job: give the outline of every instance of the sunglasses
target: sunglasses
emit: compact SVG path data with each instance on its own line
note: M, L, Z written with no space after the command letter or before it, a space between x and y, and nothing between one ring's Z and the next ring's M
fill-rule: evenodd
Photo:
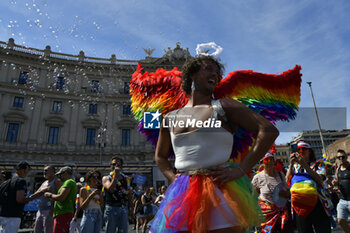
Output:
M121 163L119 162L115 163L112 163L109 165L113 166L117 166L115 165L121 166Z
M345 156L337 156L337 159L345 159L347 157Z
M98 179L101 177L97 175L94 175L90 177Z
M67 172L63 172L57 175L57 177L60 177L58 178L63 177L61 176Z
M265 159L264 158L263 163L267 163L273 161L272 159L268 158L269 159Z

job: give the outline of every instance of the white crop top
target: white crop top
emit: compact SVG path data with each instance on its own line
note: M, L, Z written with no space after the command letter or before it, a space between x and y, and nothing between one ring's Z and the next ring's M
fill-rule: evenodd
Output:
M170 130L171 140L175 156L175 168L181 171L186 171L203 168L208 168L222 164L228 161L232 152L233 140L233 135L222 127L218 128L206 128L202 127L193 131L178 134L174 134L172 127ZM212 101L213 111L212 118L217 119L218 112L224 119L225 117L221 104L219 100L215 101ZM176 114L179 110L169 113L177 115Z
M97 193L90 201L88 204L87 208L85 210L95 209L99 209L99 210L101 209L100 205L96 202L97 200L100 201L100 197ZM92 192L97 189L94 188L89 188L91 189L91 193ZM90 195L90 192L89 193Z

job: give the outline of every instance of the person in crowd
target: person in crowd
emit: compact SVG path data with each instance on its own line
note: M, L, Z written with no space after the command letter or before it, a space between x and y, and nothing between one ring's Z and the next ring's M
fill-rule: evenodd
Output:
M150 220L152 220L154 216L153 211L153 202L152 193L154 190L154 188L153 187L149 187L145 190L147 191L141 196L141 201L143 206L144 212L144 220L142 226L142 233L144 233L146 232L147 224Z
M102 177L100 172L95 170L87 172L86 179L86 184L80 191L80 207L83 211L83 215L81 223L81 233L100 233L102 228L102 219L103 221L101 205L103 207L102 185L101 181Z
M160 193L157 197L154 203L155 205L159 207L161 203L161 202L164 198L165 193L167 188L167 186L163 185L162 185L160 189Z
M45 166L43 171L44 173L45 180L38 189L32 196L33 199L38 198L38 211L36 215L34 230L34 233L53 233L53 218L54 202L43 196L44 193L49 191L50 192L56 194L63 182L55 176L55 167L51 165L47 165L49 166Z
M136 218L135 207L136 203L139 198L139 193L133 188L135 187L131 187L132 191L132 199L131 206L129 206L129 213L130 213L129 215L130 221L128 222L133 224L133 229L131 230L136 230L137 216Z
M6 181L6 176L2 171L0 174L0 185L4 182Z
M261 224L261 232L293 232L291 225L287 224L289 219L288 210L286 204L289 197L289 191L285 179L285 175L280 171L274 169L275 160L272 154L268 153L261 160L263 166L263 170L259 173L258 173L253 177L252 184L256 189L259 194L259 199L258 201L265 218L265 222ZM274 192L278 191L278 197L274 197Z
M329 203L331 203L332 207L332 209L338 205L334 204L336 205L333 204L332 191L334 190L332 182L326 177L332 177L332 176L329 169L324 166L323 165L323 159L321 158L315 162L311 168L314 170L316 170L317 174L320 175L323 181L323 188L322 190L325 196L325 197L329 199ZM335 216L335 212L333 212L328 214L331 224L331 229L333 230L336 226L336 222L333 217L334 214ZM318 165L317 169L313 168Z
M144 210L141 199L142 194L136 194L136 200L134 204L134 208L133 211L134 215L136 218L135 229L137 233L138 231L140 226L143 226L143 223L145 219Z
M54 220L54 228L53 233L65 233L69 232L70 227L70 223L73 217L75 200L77 191L76 184L75 180L72 178L73 172L72 167L66 166L60 169L55 175L62 180L63 184L58 191L58 193L56 194L49 192L45 192L44 196L49 199L54 201L54 210L53 214Z
M157 197L158 196L154 187L150 187L150 190L153 203L156 199Z
M335 183L334 174L335 173L334 170L335 167L333 167L326 170L326 183L325 187L328 192L330 193L331 199L332 202L334 207L336 207L338 205L339 199L337 192L337 190L334 184Z
M6 181L6 177L5 173L1 172L0 175L0 185ZM0 212L1 214L1 210L2 206L0 202L0 204Z
M182 87L189 100L184 107L170 113L164 117L159 134L155 156L156 163L162 172L172 184L168 189L168 195L164 198L151 227L151 233L171 231L175 228L182 232L215 232L219 233L234 232L244 232L244 226L255 224L258 220L257 203L255 197L250 191L252 187L250 181L245 175L263 156L267 152L278 135L278 130L267 120L233 99L226 99L212 100L213 93L222 76L223 66L218 60L210 56L199 56L190 59L183 65L182 82ZM252 148L245 157L240 164L228 164L232 150L233 142L233 137L238 125L257 135L257 139ZM189 125L177 124L170 127L162 127L171 121L185 122L190 119L200 123L210 119L221 122L220 126L207 129L194 127ZM171 164L168 160L168 155L172 148L175 153L175 166L179 173L175 173ZM245 197L245 202L240 202L237 198L237 191Z
M77 191L75 203L75 206L74 215L72 220L70 224L70 233L77 233L75 232L81 233L81 228L80 226L83 214L83 210L80 207L80 191L82 187L82 183L78 182L76 183Z
M158 209L158 206L154 204L154 203L157 198L158 194L156 193L156 189L154 187L150 187L151 191L152 202L151 207L152 205L152 212L154 216L157 211ZM147 224L150 225L150 222Z
M314 170L311 167L316 160L315 154L309 143L301 140L297 143L297 145L299 152L290 153L290 164L286 176L288 182L291 186L290 190L291 192L291 201L296 220L296 223L299 233L305 233L320 232L324 233L331 232L331 224L330 219L326 211L328 211L327 207L321 202L322 198L319 198L318 189L323 187L323 181L321 176L317 172L317 166L313 166Z
M340 225L344 231L345 232L350 232L350 227L347 221L350 214L350 166L348 161L348 157L344 150L339 149L337 153L336 157L340 164L337 170L336 171L336 178L333 182L333 185L337 185L339 189L340 193L340 198L339 202L337 206L337 220Z
M131 204L131 196L129 180L127 176L122 173L123 161L120 157L113 157L110 163L112 171L108 176L103 176L102 182L105 192L105 209L104 214L106 230L106 233L115 233L117 227L118 229L118 233L128 233L128 205Z
M8 233L17 232L19 228L21 220L22 215L24 210L24 205L34 199L31 197L26 197L27 189L27 185L25 179L30 171L30 166L27 162L23 161L15 166L16 173L9 181L9 187L7 193L6 201L3 203L0 214L0 228L3 232Z
M275 161L274 170L276 170L282 172L284 175L285 176L286 171L284 167L283 162L282 163L281 159L276 159Z

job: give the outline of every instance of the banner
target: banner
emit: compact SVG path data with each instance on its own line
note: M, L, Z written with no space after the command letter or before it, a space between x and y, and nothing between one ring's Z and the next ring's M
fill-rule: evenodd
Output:
M142 184L142 185L146 182L147 178L146 177L141 175L135 174L133 179L133 183L138 184Z

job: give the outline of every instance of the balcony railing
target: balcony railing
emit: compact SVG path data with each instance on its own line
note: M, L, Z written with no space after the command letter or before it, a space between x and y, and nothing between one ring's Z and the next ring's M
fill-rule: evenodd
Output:
M83 51L80 51L79 55L75 55L63 53L60 53L51 51L51 50L50 46L46 46L44 50L33 48L28 47L15 44L13 39L9 39L8 43L0 41L0 48L7 49L29 54L36 55L40 56L40 58L45 58L43 57L49 58L49 57L66 60L73 61L79 61L91 63L110 64L133 65L137 65L139 61L132 60L128 60L116 59L116 56L113 54L110 58L86 57Z

